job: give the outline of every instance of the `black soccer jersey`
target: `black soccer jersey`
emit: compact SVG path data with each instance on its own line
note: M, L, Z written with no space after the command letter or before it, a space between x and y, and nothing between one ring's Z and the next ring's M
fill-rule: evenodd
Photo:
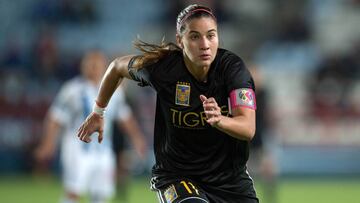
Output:
M250 88L254 90L254 84L249 72L240 58L229 51L222 49L218 49L217 55L210 67L207 82L197 81L186 68L181 51L173 51L168 55L154 64L138 69L132 68L132 59L129 64L129 70L131 77L143 86L149 85L157 91L157 100L154 135L154 146L156 161L152 175L158 179L158 188L164 186L169 178L186 177L198 182L215 186L228 183L236 179L247 178L246 169L246 162L248 158L248 142L239 140L228 135L207 124L203 107L199 95L203 94L207 97L214 97L222 111L223 115L229 116L228 98L231 91L240 88Z

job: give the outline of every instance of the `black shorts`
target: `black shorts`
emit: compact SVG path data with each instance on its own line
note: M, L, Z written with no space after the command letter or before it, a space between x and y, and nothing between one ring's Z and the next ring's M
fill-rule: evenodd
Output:
M182 179L174 181L166 187L162 189L156 189L158 198L160 203L257 203L260 201L256 198L256 194L253 187L248 191L246 195L232 194L227 191L213 187L199 185L188 179Z

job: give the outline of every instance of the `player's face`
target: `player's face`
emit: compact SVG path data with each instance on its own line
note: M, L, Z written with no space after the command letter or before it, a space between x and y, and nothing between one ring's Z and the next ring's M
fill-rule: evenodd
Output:
M218 39L217 24L212 18L208 17L202 17L200 18L195 18L188 21L185 25L185 29L182 36L177 36L178 43L183 50L183 52L188 59L196 66L204 67L205 66L210 66L216 55L218 47Z

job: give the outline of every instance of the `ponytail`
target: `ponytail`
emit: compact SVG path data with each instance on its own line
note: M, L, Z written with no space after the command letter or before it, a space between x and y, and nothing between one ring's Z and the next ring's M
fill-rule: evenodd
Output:
M156 63L157 62L161 59L165 57L171 52L175 50L180 50L182 49L175 44L170 42L166 43L163 39L160 45L150 44L140 40L141 39L137 39L133 44L136 49L140 50L143 54L137 57L135 62L134 65L135 68L140 68L147 65Z

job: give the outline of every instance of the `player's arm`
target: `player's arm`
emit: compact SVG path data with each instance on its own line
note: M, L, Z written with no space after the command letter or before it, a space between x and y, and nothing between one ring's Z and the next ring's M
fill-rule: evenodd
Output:
M122 82L125 77L131 79L128 69L128 65L130 61L133 56L129 55L130 56L125 56L115 59L109 66L102 79L100 86L99 92L96 99L96 103L94 105L93 111L86 119L79 128L77 136L79 137L79 139L85 142L91 142L90 135L95 132L99 132L98 140L99 144L103 138L103 128L104 126L103 115L108 104L113 94L117 88Z
M101 107L106 107L111 97L117 88L122 82L124 77L125 78L132 79L129 74L128 67L128 65L133 55L127 55L129 56L125 56L118 58L111 62L105 74L102 79L99 92L97 97L96 100L97 104Z
M250 141L253 137L255 133L256 128L255 117L255 110L251 108L241 107L243 106L237 106L232 109L232 116L234 117L229 117L221 115L221 110L214 98L207 98L203 95L201 95L200 98L202 100L205 113L207 118L207 122L211 125L233 137L242 140Z
M220 120L215 127L220 130L236 138L243 140L250 141L253 137L255 133L256 128L255 121L255 110L241 107L239 107L232 110L233 117L229 117L221 115L221 119Z
M54 155L56 147L56 143L58 138L60 129L61 127L61 123L59 122L53 117L52 117L49 112L46 117L44 122L43 135L42 139L41 139L39 147L35 150L35 157L37 161L41 162L46 161L52 158Z
M46 161L52 158L55 152L58 138L60 136L60 132L61 128L65 126L65 121L69 119L71 116L72 109L73 87L71 83L67 83L62 86L60 91L57 94L55 98L47 112L43 122L43 126L41 139L39 145L36 149L34 155L37 160L41 162Z

